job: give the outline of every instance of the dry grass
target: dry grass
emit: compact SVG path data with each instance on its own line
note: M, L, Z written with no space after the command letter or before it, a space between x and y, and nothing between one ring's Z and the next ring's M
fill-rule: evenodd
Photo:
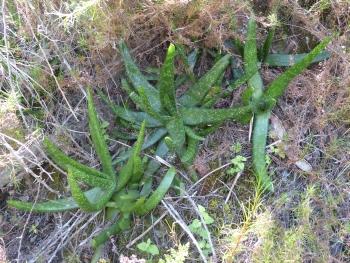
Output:
M277 192L264 196L256 195L253 177L248 168L239 179L226 205L225 200L236 178L226 176L225 169L235 154L229 149L232 144L240 142L243 149L241 155L250 158L249 126L238 126L231 123L227 124L205 141L194 167L204 179L194 186L188 186L188 198L170 197L165 200L166 208L162 207L150 216L135 222L135 226L127 235L113 238L105 257L116 263L121 255L139 254L134 245L140 235L151 238L163 254L170 247L191 241L190 258L200 258L195 244L199 241L198 235L191 239L186 226L199 217L194 203L203 205L215 219L215 225L208 228L212 238L211 249L215 249L219 263L221 257L232 258L236 262L284 262L292 257L295 262L346 262L350 260L349 198L350 146L350 89L350 48L349 3L345 1L287 1L252 1L262 26L267 22L268 9L280 4L278 37L273 46L274 51L296 52L309 50L317 40L334 31L340 32L330 47L332 58L320 65L314 66L294 81L274 112L286 130L286 158L271 154L271 168ZM118 87L122 66L116 47L118 41L124 37L141 67L160 66L168 41L184 44L187 48L222 49L224 41L233 36L243 38L246 20L251 8L248 1L229 0L221 1L115 1L75 1L68 5L65 1L2 1L2 18L0 30L6 41L1 44L0 57L1 67L0 76L2 97L0 103L0 167L8 167L7 177L12 176L6 186L1 186L1 195L15 197L23 196L31 200L42 200L66 193L64 180L50 165L39 146L44 134L49 136L67 152L83 162L93 166L98 165L88 143L84 88L88 85L105 90L118 102L123 101L123 94ZM7 260L46 262L86 262L91 256L88 244L93 233L91 229L101 229L104 223L102 214L88 215L78 212L50 215L25 214L5 207L0 195L0 241L0 263L3 247L7 250ZM293 163L303 157L313 168L311 173L302 172ZM212 61L208 56L203 56L195 72L202 74ZM281 69L264 69L264 81L269 82L280 73ZM114 120L103 105L98 105L101 114L113 130ZM220 107L229 105L237 98L233 97L220 102ZM110 148L116 152L120 145L114 142ZM4 172L3 168L0 173L1 184ZM268 4L262 9L262 3Z

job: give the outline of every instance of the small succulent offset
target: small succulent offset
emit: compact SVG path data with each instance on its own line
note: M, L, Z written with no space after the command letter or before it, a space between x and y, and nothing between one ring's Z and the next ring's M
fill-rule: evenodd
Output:
M182 163L187 164L191 164L196 154L199 141L203 140L206 135L214 130L223 122L228 119L235 120L240 120L240 115L250 112L250 106L225 109L213 109L212 107L219 97L214 95L216 89L216 94L222 90L215 85L226 69L230 62L230 55L226 55L219 59L213 67L202 77L197 81L181 96L177 97L176 92L174 61L176 55L175 46L171 43L168 48L165 60L160 70L159 78L156 87L150 84L133 61L127 48L124 42L120 42L120 51L124 62L127 75L132 86L125 80L122 81L122 88L127 91L130 98L142 111L138 112L132 111L123 107L115 105L105 98L118 118L128 122L130 125L139 126L144 119L147 120L147 127L156 129L144 144L143 148L150 147L159 142L158 147L168 148L163 153L163 157L169 150L175 152L181 159Z
M52 160L61 168L67 172L68 176L68 183L73 197L54 200L41 203L34 203L15 200L9 200L8 205L15 208L26 211L41 212L59 212L79 208L86 212L91 212L100 211L106 209L107 218L115 222L109 227L97 235L92 242L93 247L100 251L110 236L118 233L129 228L133 214L140 215L144 215L156 207L163 198L173 182L176 172L174 168L169 169L160 183L159 187L151 193L151 187L143 187L144 163L140 156L141 148L143 143L146 123L142 123L138 138L132 149L132 153L127 162L120 170L118 176L112 164L112 159L108 149L103 130L95 109L91 92L89 88L88 93L88 112L89 128L92 141L97 154L101 162L102 172L84 165L72 159L63 153L60 149L47 139L45 139L44 144L46 151ZM92 189L83 192L78 183L84 183Z
M258 181L263 189L268 190L273 190L273 186L267 171L265 154L268 131L269 118L278 98L282 96L289 83L312 63L322 60L328 57L327 53L322 52L332 39L328 36L310 52L306 54L293 55L282 55L276 54L272 56L268 54L274 34L274 27L270 31L264 44L259 50L256 43L256 23L254 19L250 19L248 23L247 39L243 49L243 54L245 70L244 82L247 82L248 87L243 94L243 99L246 105L250 105L254 113L253 136L252 135L253 145L253 166ZM292 65L287 70L270 83L266 90L264 88L261 76L259 72L259 63L269 63L274 66L283 66ZM290 63L286 64L288 59Z

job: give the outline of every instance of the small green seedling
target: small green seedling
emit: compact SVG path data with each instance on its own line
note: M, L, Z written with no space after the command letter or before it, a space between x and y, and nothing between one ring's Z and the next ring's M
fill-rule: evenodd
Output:
M229 175L233 175L243 171L245 167L245 163L247 160L246 158L240 155L236 155L231 161L232 167L227 170L227 174Z
M188 226L192 233L198 236L200 239L198 243L203 252L205 256L208 256L211 250L210 251L209 237L208 233L202 224L202 222L198 219L194 219L189 226ZM215 221L206 211L206 210L203 206L199 205L198 204L198 209L200 214L204 221L205 226L206 225L210 225L214 223Z
M149 238L146 242L142 242L137 245L137 248L141 251L152 256L152 257L158 255L159 255L159 250L157 246L153 244L152 243L150 239Z
M143 120L147 120L147 127L155 129L143 146L144 149L152 146L160 142L157 147L162 147L166 146L168 150L175 152L184 164L188 165L192 163L196 155L199 142L203 140L206 135L213 131L223 122L228 119L240 121L240 116L250 112L250 106L225 109L213 109L212 107L220 96L221 89L217 84L218 80L223 74L230 62L230 55L225 55L218 60L211 70L198 80L182 95L177 98L176 91L174 62L176 53L174 45L170 43L165 60L160 70L158 81L156 87L150 84L134 63L124 42L120 42L120 51L124 62L127 75L132 86L125 80L122 81L122 87L128 93L130 98L141 111L137 112L115 105L102 95L102 96L111 107L117 117L129 123L129 125L138 126ZM167 151L162 151L163 157L167 154Z
M105 242L113 235L120 233L130 227L131 221L133 215L144 215L154 209L161 201L171 186L176 172L173 167L169 169L160 183L159 187L151 193L151 187L147 184L147 189L142 185L142 181L144 173L144 164L141 159L140 154L143 142L146 123L142 123L138 138L126 163L120 170L119 174L116 173L112 163L112 159L107 146L104 130L97 116L96 110L94 106L91 91L88 89L88 114L90 134L96 152L101 162L102 171L91 168L76 161L66 155L55 145L49 139L45 139L44 144L46 151L50 157L57 165L68 173L68 183L73 197L52 200L41 203L34 203L15 200L9 200L8 205L15 208L26 211L39 212L60 212L79 208L86 212L92 212L105 210L107 218L114 221L111 226L101 232L93 239L92 245L97 250L92 262L96 262ZM80 187L81 182L92 188L83 192Z

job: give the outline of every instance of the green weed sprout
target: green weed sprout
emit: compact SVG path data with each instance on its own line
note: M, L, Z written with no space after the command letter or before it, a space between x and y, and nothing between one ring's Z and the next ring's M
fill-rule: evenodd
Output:
M175 152L181 159L182 163L189 165L192 163L196 155L199 142L209 133L216 129L223 122L228 119L240 121L240 115L250 113L250 105L246 106L226 109L211 109L219 97L213 94L222 92L216 85L217 82L223 74L230 62L230 55L226 55L219 59L213 67L202 77L197 81L181 96L177 97L176 92L174 61L176 53L174 44L170 44L168 48L165 60L160 70L159 78L156 87L150 84L145 77L140 71L132 59L128 50L124 42L121 42L119 48L124 62L127 75L132 86L125 80L122 81L122 87L128 94L131 99L141 111L137 112L116 105L111 102L104 96L102 96L110 106L118 118L128 122L130 125L139 126L144 119L147 120L147 127L155 129L143 146L144 149L152 146L158 143L158 147L165 149L162 153L164 157L169 150Z
M160 183L159 187L150 194L151 189L142 189L142 181L144 173L144 163L140 156L142 143L143 145L146 122L142 122L140 132L131 154L127 162L120 170L119 174L117 175L112 165L112 159L108 149L103 130L94 106L91 91L88 89L88 112L89 128L92 141L97 154L101 162L102 172L84 165L72 159L66 155L54 144L45 138L44 145L46 151L52 160L61 168L67 172L68 176L68 183L73 197L52 200L41 203L34 203L15 200L9 200L8 205L15 208L26 211L39 212L59 212L79 208L86 212L93 212L105 209L107 214L107 218L116 221L109 227L97 235L92 242L93 247L100 251L109 237L129 228L133 214L139 215L143 215L154 209L161 201L172 184L176 172L173 167L169 169ZM79 183L84 183L92 188L84 192L80 188Z
M326 53L321 53L332 39L328 36L310 52L307 54L300 54L293 59L295 63L273 81L265 90L263 84L261 76L259 72L259 63L266 61L272 63L272 57L268 54L272 40L273 33L269 33L268 37L260 51L257 47L256 40L256 23L254 19L250 19L248 25L247 39L243 49L243 53L245 68L245 75L244 77L248 84L248 89L243 93L243 98L246 104L250 104L254 113L253 138L253 166L259 184L266 190L273 190L273 186L267 171L265 152L268 130L269 119L271 112L275 105L278 98L282 96L289 83L298 75L302 72L312 63L327 58ZM286 65L285 59L287 55L280 57L276 54L274 58L277 66L278 57L282 65Z

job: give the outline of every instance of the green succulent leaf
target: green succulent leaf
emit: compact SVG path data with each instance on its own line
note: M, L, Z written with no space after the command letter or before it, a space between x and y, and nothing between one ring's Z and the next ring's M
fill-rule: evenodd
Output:
M148 99L145 92L145 89L141 88L138 91L139 95L141 99L141 104L139 105L148 115L161 122L161 123L163 122L165 118L158 112L153 108L153 106Z
M268 34L265 40L262 49L261 47L261 52L258 53L260 53L259 60L263 62L265 62L269 54L269 53L272 43L275 33L275 27L274 25L268 29Z
M146 95L151 104L156 110L160 110L161 105L160 104L159 98L159 94L158 90L149 83L146 78L142 74L134 62L124 41L121 41L119 45L119 49L121 53L123 61L125 66L126 72L130 81L138 92L140 88L144 88L145 92Z
M211 125L224 122L224 121L229 120L241 121L241 116L251 113L251 106L243 106L235 108L221 109L212 109L190 108L181 108L180 111L181 116L183 116L183 120L185 125L193 126L202 125Z
M209 91L215 84L220 77L226 69L230 62L230 54L223 56L220 60L216 62L214 66L202 77L189 89L185 92L183 96L180 97L179 101L181 105L188 107L193 107L199 105L203 100L206 95Z
M258 181L266 188L272 189L272 185L268 175L265 160L265 150L268 131L268 126L270 113L269 109L262 111L257 111L254 117L253 138L253 167ZM259 108L264 89L262 79L258 70L258 62L256 42L256 23L254 19L250 19L248 23L247 41L244 51L245 71L249 74L256 72L248 81L249 90L252 97L252 108L260 109Z
M158 142L168 133L166 129L164 128L157 128L153 133L148 136L144 143L142 147L142 150L145 150L153 146ZM117 157L117 163L127 160L131 155L133 150L131 149L129 149L129 150L122 154Z
M185 126L185 131L188 137L193 139L196 140L203 141L206 139L203 137L198 135L189 127Z
M164 62L161 68L159 81L158 86L159 84L159 96L162 107L171 114L176 114L175 88L174 81L174 66L175 50L175 46L171 43L168 48L166 57Z
M99 91L99 95L105 102L110 108L116 116L129 122L132 123L140 125L145 119L147 122L147 127L151 128L160 127L163 125L157 120L152 117L148 114L144 112L136 112L132 111L120 106L118 106L109 100L106 95Z
M246 44L244 50L244 57L245 71L248 76L253 75L248 81L248 86L254 90L252 94L253 100L259 100L262 95L263 91L263 85L261 77L258 71L258 59L257 55L256 36L256 23L254 19L250 19L248 22L248 27Z
M76 169L88 174L95 175L93 176L104 178L110 178L107 175L89 167L82 164L69 157L62 152L56 145L52 143L49 139L45 138L43 144L45 150L53 161L60 167L64 170L66 170L67 171L69 166L75 167Z
M308 55L308 53L304 53L300 54L293 54L295 55L287 54L268 54L264 63L268 65L268 66L285 67L293 66L294 64L298 63ZM330 53L326 51L322 52L320 52L312 61L312 63L315 63L323 61L329 58L330 57Z
M269 86L263 95L273 98L277 100L284 92L288 85L291 81L311 64L314 60L326 47L330 43L331 39L330 37L327 37L321 41L318 45L298 62L288 69L274 80Z
M253 165L256 177L260 186L265 190L273 191L273 185L267 171L266 162L266 146L268 131L268 127L270 115L270 110L262 113L255 115L254 120L253 133L252 137L253 145Z
M90 201L83 191L81 190L79 184L78 185L79 173L81 172L73 167L68 167L68 184L69 184L72 195L72 196L75 201L83 211L90 212L98 211L102 209L110 199L114 191L116 186L114 181L111 181L110 185L106 188L103 190L105 190L98 200L98 201L94 203Z
M104 244L110 237L119 233L123 230L127 229L130 224L130 214L124 214L119 220L119 221L113 224L98 234L92 241L92 245L95 249Z
M189 165L190 164L193 162L196 156L198 149L199 141L193 138L189 138L188 140L188 144L186 149L184 153L181 157L181 161L184 163Z
M180 151L185 143L186 139L185 127L183 121L181 117L177 116L176 116L166 124L166 127L175 147L177 151Z
M108 175L111 179L115 180L116 175L112 166L112 162L110 154L105 139L102 127L98 119L96 110L94 106L91 89L89 87L88 92L87 100L88 98L88 114L90 134L97 154L101 162L104 173Z
M145 214L149 212L155 208L161 201L171 186L173 181L176 174L176 171L174 167L171 167L167 172L158 187L146 201L139 211L135 211L140 215Z
M78 204L74 200L71 196L70 198L65 198L43 202L37 203L27 202L16 200L8 200L7 204L10 207L16 208L23 211L42 213L61 212L65 211L79 208ZM86 197L90 203L96 203L101 196L104 191L100 188L94 188L89 190L84 193Z

